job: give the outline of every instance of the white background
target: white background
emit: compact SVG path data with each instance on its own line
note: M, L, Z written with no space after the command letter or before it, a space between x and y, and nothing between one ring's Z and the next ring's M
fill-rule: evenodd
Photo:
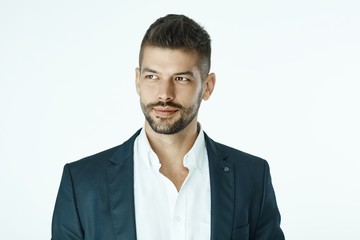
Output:
M212 99L203 103L199 118L206 132L215 140L267 159L270 164L273 181L282 218L282 227L288 240L318 240L359 239L360 194L360 128L359 97L360 65L360 1L305 0L301 1L198 1L194 0L172 1L93 1L1 0L0 5L0 189L0 239L50 239L52 212L64 164L122 143L144 124L134 85L134 70L137 65L139 45L145 31L154 20L168 13L183 13L196 20L206 28L213 40L213 60L212 71L217 74L217 84Z

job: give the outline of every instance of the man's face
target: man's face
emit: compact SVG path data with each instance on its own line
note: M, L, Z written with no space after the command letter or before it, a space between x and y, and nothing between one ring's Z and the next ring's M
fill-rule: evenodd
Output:
M204 86L206 89L206 85L201 79L201 74L197 65L198 59L197 54L182 51L164 48L152 47L147 46L143 52L143 58L141 62L141 69L136 68L136 86L140 99L141 107L147 121L151 128L156 132L162 134L174 134L179 132L185 128L190 124L196 124L197 120L197 116L202 98L207 98L207 93L204 97Z

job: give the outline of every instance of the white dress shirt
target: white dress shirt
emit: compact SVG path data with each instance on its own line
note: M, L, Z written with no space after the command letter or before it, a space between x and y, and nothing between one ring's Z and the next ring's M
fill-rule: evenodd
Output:
M189 173L184 182L179 192L173 183L159 171L161 165L157 156L150 146L144 129L142 129L134 144L134 184L135 206L136 232L138 240L210 240L210 218L211 214L210 199L210 185L208 159L206 149L203 130L201 130L191 150L184 156L183 165L189 169Z

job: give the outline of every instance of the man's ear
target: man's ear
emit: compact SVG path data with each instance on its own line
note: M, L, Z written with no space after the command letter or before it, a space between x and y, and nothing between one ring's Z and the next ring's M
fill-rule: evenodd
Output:
M140 77L141 73L140 72L140 68L137 67L135 70L135 79L136 91L139 96L140 94Z
M204 87L203 100L208 100L210 97L214 89L216 81L216 75L213 73L209 73L204 81Z

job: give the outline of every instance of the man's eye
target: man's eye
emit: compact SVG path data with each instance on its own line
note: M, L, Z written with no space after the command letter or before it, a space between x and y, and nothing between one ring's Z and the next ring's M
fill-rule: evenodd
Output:
M176 77L175 80L177 81L181 81L179 82L184 81L189 81L189 79L184 77Z
M158 78L154 75L146 75L145 78L148 79L153 80Z

